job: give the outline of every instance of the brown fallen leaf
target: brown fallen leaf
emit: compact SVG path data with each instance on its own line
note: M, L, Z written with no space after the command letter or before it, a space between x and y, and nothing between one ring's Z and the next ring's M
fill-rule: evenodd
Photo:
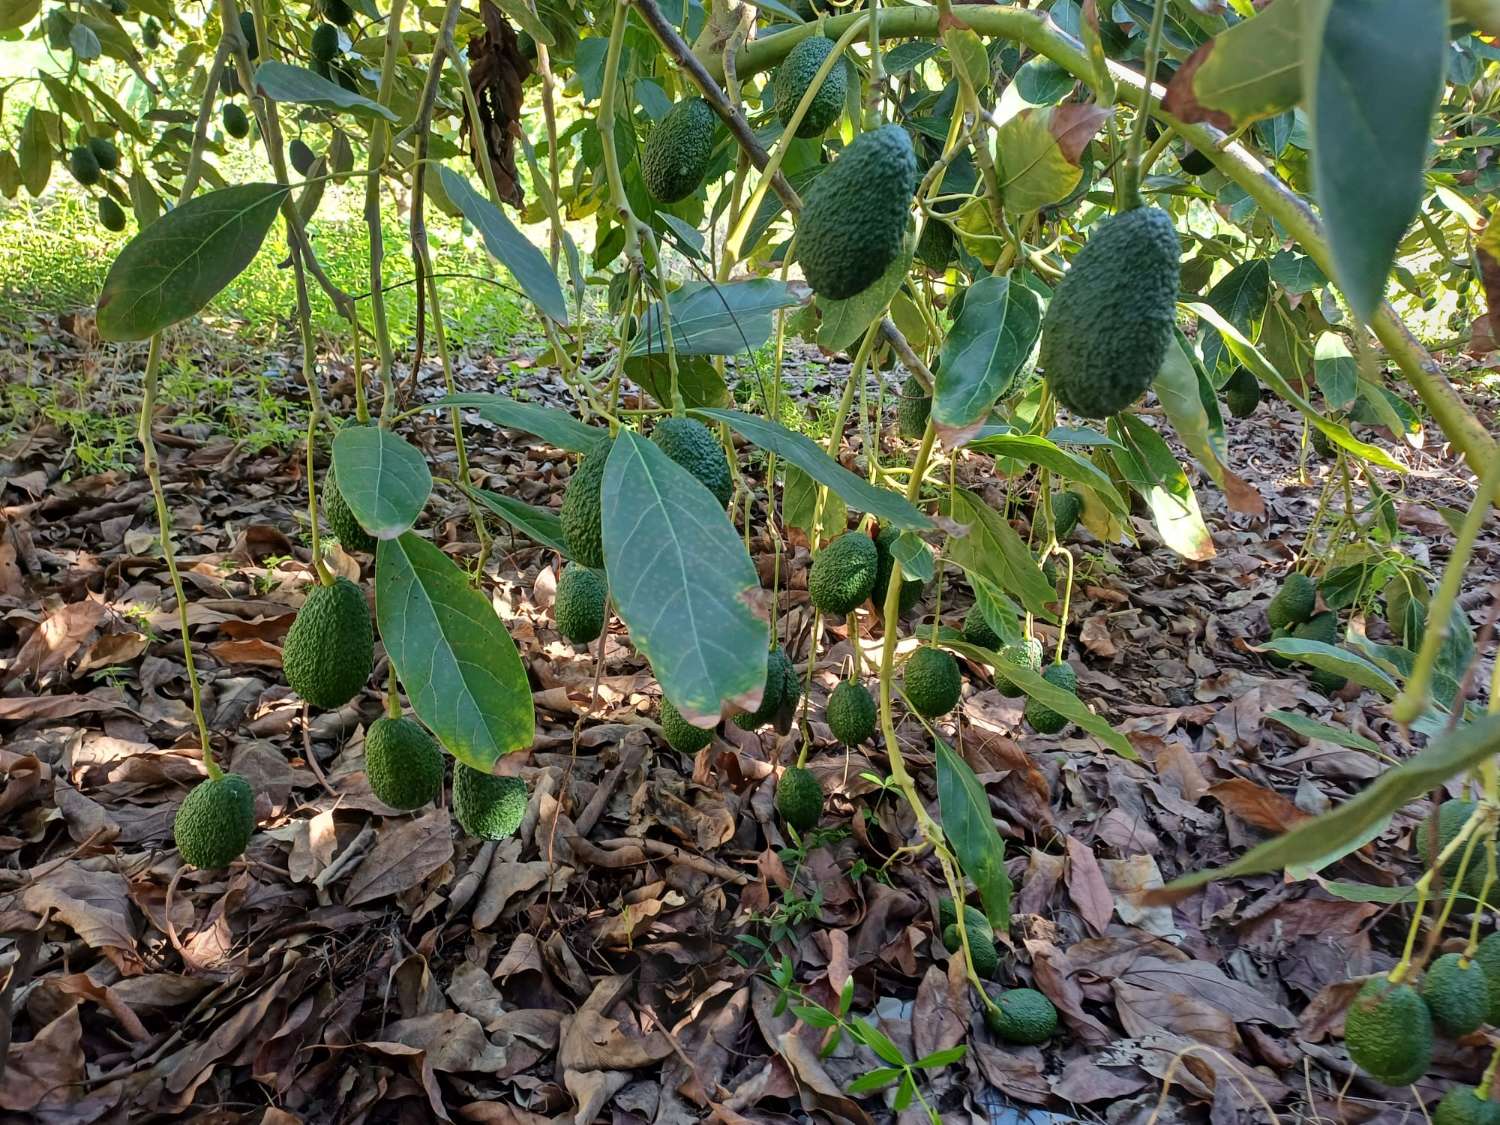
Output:
M386 825L375 845L354 871L345 892L344 906L350 906L401 893L419 884L451 859L453 848L449 815L446 809L435 808L419 818Z
M83 1090L77 1085L85 1078L85 1060L82 1048L82 1031L79 1006L72 1006L38 1031L30 1041L12 1044L6 1059L6 1066L0 1080L0 1108L14 1112L31 1113L45 1107L62 1107L77 1101Z
M8 672L0 682L7 683L13 680L28 678L34 683L63 667L101 623L109 611L102 602L87 600L62 606L47 616L32 632L15 656Z
M1069 894L1084 919L1096 933L1102 933L1109 923L1114 911L1114 899L1092 850L1069 835L1065 837L1068 862L1066 878Z
M1288 798L1244 778L1233 778L1210 786L1207 792L1238 818L1264 831L1276 833L1285 831L1308 819L1307 815Z

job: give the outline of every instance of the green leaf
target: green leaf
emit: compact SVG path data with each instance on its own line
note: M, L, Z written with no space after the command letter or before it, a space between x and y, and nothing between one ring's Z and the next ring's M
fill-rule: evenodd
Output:
M510 20L516 28L523 30L537 42L550 48L556 46L556 41L545 21L538 17L537 10L526 0L494 0L495 4Z
M955 536L949 542L949 556L955 564L990 581L1000 589L1016 597L1035 615L1049 621L1055 620L1056 615L1049 605L1057 599L1056 590L1046 579L1028 548L1008 522L990 508L974 493L960 489L953 494L948 513L953 520L968 527L967 534Z
M891 548L892 557L900 566L905 579L926 583L933 579L935 572L935 558L931 547L914 532L905 531L899 534Z
M1075 191L1082 177L1081 154L1094 134L1109 116L1109 111L1092 104L1072 103L1063 105L1023 108L998 128L993 146L996 170L1005 210L1020 215L1059 203Z
M943 344L932 406L932 419L944 444L954 448L972 436L986 419L993 406L1013 388L1016 377L1033 353L1041 325L1041 302L1035 291L1006 277L986 276L974 283L965 294L963 308Z
M1321 722L1294 712L1273 710L1265 713L1263 717L1279 724L1307 738L1320 740L1378 755L1383 752L1376 743L1352 731Z
M876 487L835 462L813 441L774 422L738 411L722 409L699 409L692 413L724 423L747 440L766 451L774 453L838 494L850 508L871 514L902 529L913 530L932 530L932 521L897 493Z
M366 119L382 118L393 125L399 122L398 115L390 109L359 94L347 90L337 83L324 78L310 70L273 60L267 60L258 66L254 78L257 92L278 102L305 105L336 111L346 111Z
M798 467L789 464L785 470L782 501L783 517L788 526L799 528L811 538L815 529L814 522L817 499L822 487ZM823 504L822 525L828 528L843 529L848 525L847 507L837 493L827 490Z
M1257 339L1270 293L1270 263L1264 259L1253 259L1238 264L1215 285L1205 297L1205 301L1223 315L1252 343ZM1205 368L1211 375L1219 368L1225 349L1219 334L1210 327L1200 331L1200 350Z
M1204 379L1184 345L1179 332L1174 332L1172 342L1153 383L1153 388L1174 431L1217 486L1229 496L1233 490L1231 502L1240 511L1243 504L1264 513L1264 504L1252 487L1227 468L1224 428L1216 407L1211 419L1203 388Z
M464 490L468 495L532 540L565 556L570 557L564 539L559 517L552 511L488 490L471 487Z
M1128 517L1128 509L1110 477L1090 460L1061 448L1048 438L1035 435L1012 433L986 436L971 443L971 450L1046 468L1054 474L1091 487L1107 507L1122 519Z
M1185 472L1161 436L1145 421L1134 414L1122 413L1110 419L1109 429L1123 447L1111 451L1110 455L1127 483L1145 499L1152 512L1154 523L1165 544L1184 558L1199 561L1214 557L1215 550L1211 536L1203 521L1195 494Z
M1249 18L1231 26L1197 48L1186 65L1179 67L1168 84L1165 106L1174 115L1188 122L1210 121L1226 130L1261 118L1270 117L1295 105L1301 98L1302 0L1278 0Z
M467 574L434 545L409 532L397 539L381 541L377 549L376 612L382 642L417 714L455 758L486 773L502 755L530 747L534 740L534 713L529 682L517 648L486 597L471 585Z
M808 1025L815 1028L827 1028L835 1026L837 1022L836 1017L825 1009L815 1005L796 1005L791 1008L792 1014Z
M859 1017L854 1017L850 1022L850 1032L853 1037L870 1049L882 1060L893 1066L906 1066L906 1060L899 1048L881 1031L871 1023Z
M976 885L984 905L986 917L997 931L1004 932L1009 929L1011 885L1005 869L1005 847L996 827L988 796L969 765L939 738L936 742L937 777L940 817L944 833L963 871Z
M678 355L735 355L756 350L770 337L774 310L800 303L785 283L768 277L720 285L696 282L685 284L670 295L671 337ZM648 307L642 319L643 331L633 342L628 355L666 354L666 338L660 301Z
M622 429L610 449L602 487L603 539L606 568L619 614L629 628L633 643L651 664L665 694L688 722L705 725L717 720L726 702L753 712L765 684L769 629L756 611L762 593L757 573L735 528L719 502L701 483L650 441Z
M1328 420L1316 410L1256 348L1252 343L1214 309L1200 301L1186 304L1188 309L1214 325L1237 360L1286 401L1295 407L1332 441L1368 462L1399 473L1407 472L1406 467L1389 456L1384 450L1356 438L1344 427Z
M1061 714L1099 739L1121 756L1131 760L1138 760L1139 756L1127 738L1087 707L1079 697L1053 684L1029 667L1004 664L1006 677L1023 689L1026 694L1052 710ZM996 666L999 660L998 654L964 642L951 642L947 645L954 651L990 666Z
M480 233L490 254L508 269L517 283L542 314L561 325L569 324L566 302L555 273L547 259L490 200L477 192L467 178L441 165L438 169L439 177L450 199Z
M25 27L41 11L41 0L0 0L0 32L18 30Z
M534 435L549 444L574 453L587 453L608 436L607 430L580 422L562 409L517 401L507 396L474 392L463 392L449 395L420 405L419 409L428 410L453 406L475 410L487 421L504 428L520 430Z
M32 106L27 112L18 142L18 162L22 184L31 196L36 197L42 193L50 179L53 163L53 146L49 136L49 123L55 125L57 121L56 114Z
M1389 699L1399 693L1399 687L1393 679L1372 663L1347 650L1315 640L1285 637L1268 640L1256 647L1258 651L1269 652L1302 662L1316 668L1343 676L1365 687L1379 692Z
M729 401L728 387L708 356L680 355L676 357L678 372L678 390L687 408L723 406ZM662 406L671 408L671 372L666 354L657 353L647 356L628 356L625 361L625 373Z
M910 269L915 243L908 229L900 251L879 278L854 296L841 300L817 299L822 313L822 321L817 334L817 345L830 352L841 350L861 338L882 315L904 283Z
M902 1076L903 1070L898 1067L880 1067L872 1070L850 1082L845 1090L851 1097L873 1092L887 1086Z
M1402 886L1390 887L1337 881L1319 880L1322 889L1343 900L1357 902L1372 902L1396 904L1414 900L1418 890L1413 886Z
M1281 250L1272 256L1270 268L1272 280L1292 295L1306 294L1327 284L1328 279L1310 256L1287 250Z
M1179 895L1218 879L1269 872L1315 860L1331 848L1358 840L1370 828L1412 800L1427 794L1451 778L1500 751L1500 714L1491 714L1436 738L1426 750L1388 770L1346 803L1307 821L1289 832L1261 844L1227 866L1186 875L1163 889Z
M1443 90L1448 40L1448 0L1341 0L1314 7L1305 27L1307 90L1312 149L1312 180L1334 260L1336 278L1357 317L1369 323L1381 302L1397 247L1420 207L1424 189L1424 170L1433 117Z
M432 479L424 455L409 443L389 430L371 425L351 425L340 430L333 444L333 460L340 493L359 524L371 535L380 540L394 539L409 529L420 515L431 493Z
M952 1047L933 1052L917 1060L912 1064L912 1068L927 1069L943 1067L963 1059L967 1053L967 1045L959 1044Z
M123 249L110 268L98 301L97 328L103 339L115 341L141 340L198 312L253 260L290 189L275 183L250 183L210 192L191 199L140 231Z
M1332 331L1325 331L1317 338L1314 354L1314 372L1320 390L1328 407L1336 411L1347 410L1352 406L1359 392L1359 380L1358 363L1350 353L1342 337Z

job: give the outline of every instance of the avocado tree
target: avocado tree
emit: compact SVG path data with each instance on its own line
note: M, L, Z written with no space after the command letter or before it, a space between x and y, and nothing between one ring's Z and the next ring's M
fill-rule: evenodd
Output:
M321 521L349 548L374 554L374 614L391 666L389 730L375 740L396 808L432 799L435 743L457 760L460 823L483 835L520 821L515 785L485 786L496 761L533 743L531 691L517 649L482 589L494 526L503 522L568 559L557 620L579 644L599 637L612 607L659 680L668 745L696 752L723 718L778 731L778 808L788 832L815 830L825 795L810 771L805 668L836 630L879 633L830 702L828 724L846 745L876 737L907 810L892 850L931 862L956 902L976 891L981 912L957 911L950 925L996 1026L1050 1027L1047 1015L1010 1016L981 988L979 960L1010 917L1004 853L982 786L934 725L959 702L962 657L1019 698L1038 733L1078 724L1118 755L1136 749L1082 700L1065 655L1077 521L1104 540L1134 535L1137 503L1165 546L1192 561L1215 550L1166 426L1237 512L1264 513L1256 483L1235 471L1219 403L1248 415L1267 388L1305 418L1304 451L1332 462L1318 515L1264 640L1267 658L1305 663L1329 692L1349 681L1389 696L1396 718L1440 739L1347 804L1245 855L1230 872L1322 865L1358 846L1394 809L1453 773L1480 767L1485 792L1441 856L1481 841L1493 876L1500 719L1467 714L1460 685L1475 649L1455 602L1473 540L1500 487L1495 441L1400 315L1488 346L1500 272L1482 201L1492 190L1494 48L1500 5L1482 0L1307 0L895 6L483 0L477 14L449 2L220 0L192 17L159 0L114 7L90 3L0 5L0 31L45 40L68 73L48 76L0 162L0 191L40 193L59 165L98 197L101 222L136 224L98 299L98 330L109 341L148 341L140 436L180 610L187 615L151 441L165 333L209 303L279 228L294 273L309 417L306 450L313 590L286 644L287 679L311 705L337 707L365 685L372 641L362 591L323 564ZM534 306L572 410L455 390L427 209L469 222ZM1391 494L1367 469L1403 472L1403 461L1351 431L1357 422L1412 441L1429 421L1478 479L1476 497L1436 591L1396 548ZM466 414L578 455L560 513L475 486L465 457ZM308 234L327 183L364 181L369 291L359 299L331 281ZM853 357L825 446L798 431L778 372L793 338ZM778 635L784 571L765 588L746 549L753 529L782 543L795 528L814 546L808 589L819 619L803 652ZM410 270L419 296L410 352L398 348L383 296L396 270L379 221L382 191L394 185L408 205ZM354 416L331 417L311 310L327 301L347 324ZM481 550L455 561L415 529L435 487L464 501ZM962 633L941 626L938 608L903 646L903 618L943 571L961 573L977 603ZM440 481L402 430L416 411L444 410L459 452L456 473ZM936 802L926 799L895 735L902 713L933 729ZM418 406L404 400L397 374L429 350L440 358L449 394ZM990 458L1007 505L954 486L947 469L958 455ZM1399 646L1339 632L1340 611L1380 608L1398 623ZM231 184L217 166L237 144L262 146L272 179ZM587 310L608 310L606 360L585 362ZM240 784L219 770L195 694L209 787ZM867 376L900 366L906 382L891 404ZM183 847L184 859L221 862L238 847ZM533 246L505 209L547 233ZM1349 483L1362 476L1372 502L1356 509ZM883 1076L907 1091L911 1067ZM889 404L900 431L880 439ZM1151 394L1159 425L1138 412Z

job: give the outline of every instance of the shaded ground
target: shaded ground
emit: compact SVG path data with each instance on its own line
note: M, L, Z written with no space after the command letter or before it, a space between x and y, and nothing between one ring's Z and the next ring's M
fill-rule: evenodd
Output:
M1411 1094L1355 1079L1337 1036L1348 976L1388 967L1406 926L1403 912L1366 899L1411 877L1415 804L1366 850L1296 885L1271 876L1216 885L1171 909L1135 906L1131 892L1215 862L1351 793L1382 768L1376 754L1295 735L1265 716L1276 708L1330 721L1400 759L1411 749L1372 691L1327 698L1296 669L1274 670L1246 647L1265 637L1264 606L1302 542L1328 465L1313 458L1308 485L1297 479L1301 425L1278 403L1231 427L1235 463L1268 502L1265 522L1229 514L1216 490L1199 488L1218 553L1209 563L1183 564L1137 519L1140 547L1104 546L1081 532L1070 653L1084 699L1129 735L1142 761L1124 761L1087 736L1038 737L977 666L968 668L961 723L941 723L984 782L1009 849L1017 912L996 983L1041 988L1061 1009L1065 1032L1042 1048L1004 1046L982 1027L960 971L933 937L936 865L891 853L915 832L873 746L848 755L829 740L820 712L851 647L832 634L813 671L811 764L833 796L810 847L790 851L771 810L775 770L798 744L728 725L695 761L667 751L654 724L654 680L616 623L601 664L559 639L549 615L557 558L502 532L488 589L530 666L539 718L535 750L505 763L532 783L532 803L518 840L482 845L458 833L445 807L391 816L370 793L362 767L362 731L381 711L382 660L366 694L339 712L308 715L279 676L279 647L308 581L301 454L237 438L222 416L258 381L233 380L212 418L162 416L158 431L211 726L222 762L254 781L259 828L245 860L220 874L183 871L170 844L172 812L203 771L193 734L177 615L156 544L147 483L129 471L82 472L57 421L39 417L0 448L0 855L0 951L14 1041L0 1092L1 1121L424 1122L898 1120L885 1094L852 1101L841 1092L880 1061L844 1040L820 1057L822 1036L782 1007L771 966L790 958L801 998L832 1007L852 977L854 1013L875 1021L909 1059L965 1042L963 1061L926 1074L921 1094L946 1122L1020 1121L1007 1107L1036 1106L1088 1121L1261 1121L1268 1103L1290 1120L1403 1121L1417 1114ZM1466 509L1472 489L1445 458L1404 452L1412 468L1397 508L1406 548L1440 569L1449 533L1439 508ZM468 431L483 485L537 504L559 503L567 457L477 422ZM139 355L120 365L72 322L37 326L52 371L81 374L91 394L137 386ZM562 386L517 354L462 365L464 390L510 389L562 403ZM803 671L812 648L804 546L787 558L779 631ZM1444 1045L1420 1092L1430 1099L1455 1077L1475 1081L1487 1058L1480 1037ZM440 491L423 523L446 550L473 553L465 507ZM1463 603L1477 629L1490 611L1500 549L1483 539ZM932 746L917 722L899 728L907 761L932 801ZM437 414L415 427L439 477L454 473L450 438ZM998 504L1006 492L988 457L965 457L958 477ZM789 382L812 399L834 392L848 368L817 363ZM950 568L941 616L956 627L971 601ZM269 391L301 399L274 364L258 364ZM37 375L29 349L14 349L8 381ZM776 560L761 534L753 552L768 585ZM370 573L369 559L335 556L345 574Z

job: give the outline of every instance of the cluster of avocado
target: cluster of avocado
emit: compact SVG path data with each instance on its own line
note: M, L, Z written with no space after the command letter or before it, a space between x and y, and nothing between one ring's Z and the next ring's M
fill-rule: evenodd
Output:
M70 174L83 187L94 187L104 181L106 174L118 170L120 163L119 150L113 141L105 136L88 137L68 151L67 162ZM107 194L100 196L97 205L97 216L102 227L111 232L122 232L127 224L126 212L114 198Z
M1345 1018L1345 1044L1351 1059L1375 1079L1390 1086L1408 1085L1427 1072L1432 1060L1434 1037L1439 1032L1456 1038L1471 1034L1485 1024L1500 1025L1500 934L1491 934L1478 944L1471 958L1462 953L1444 953L1429 965L1418 988L1380 976L1365 982L1351 1003ZM1472 1087L1460 1086L1448 1092L1433 1119L1440 1125L1489 1120L1460 1113L1489 1103L1480 1101ZM1485 1114L1500 1114L1498 1105Z
M1286 637L1318 641L1330 645L1337 644L1339 617L1332 609L1316 613L1317 585L1311 577L1299 572L1292 572L1266 606L1272 640ZM1331 695L1343 689L1347 682L1346 678L1336 673L1322 669L1313 669L1309 677L1312 683L1326 694ZM1285 657L1272 653L1266 656L1274 667L1288 667L1292 662Z
M1055 1033L1058 1021L1057 1010L1044 995L1033 988L1008 989L993 997L997 1008L986 1007L985 1021L993 1033L1007 1042L1024 1045L1036 1045L1044 1042ZM966 904L962 907L971 963L977 976L990 977L998 970L1000 960L989 919L976 908ZM962 943L957 923L957 909L952 899L945 897L939 900L939 921L944 947L951 953L958 953Z
M1172 338L1179 285L1180 242L1170 215L1158 208L1138 207L1105 219L1094 231L1057 286L1044 317L1038 363L1057 401L1084 418L1103 418L1125 409L1142 396L1157 374Z
M1023 642L1004 645L984 617L977 603L965 617L962 631L966 643L997 653L999 660L993 667L995 686L1002 694L1010 698L1019 698L1027 694L1025 690L1005 675L1007 667L1025 668L1040 675L1050 684L1076 696L1077 692L1077 677L1071 665L1059 660L1043 669L1044 649L1037 637L1027 637ZM1065 729L1069 721L1067 717L1033 698L1029 698L1024 709L1024 718L1040 734L1056 734Z

